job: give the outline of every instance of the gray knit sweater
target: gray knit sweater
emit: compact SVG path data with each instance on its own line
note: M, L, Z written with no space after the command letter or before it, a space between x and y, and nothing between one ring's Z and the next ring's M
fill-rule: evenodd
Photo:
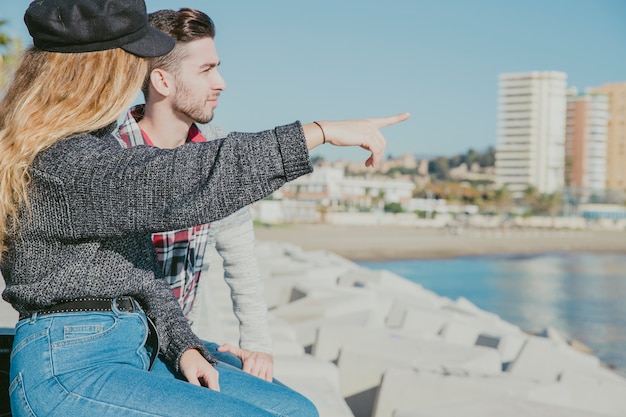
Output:
M177 367L181 354L189 348L198 348L208 360L213 360L200 341L192 332L166 282L158 278L162 275L150 236L154 232L186 228L220 219L276 190L286 182L312 171L305 140L300 122L254 134L231 133L226 139L202 143L190 143L172 150L141 146L123 150L111 133L116 125L88 134L77 135L60 141L37 156L30 169L31 183L29 191L30 213L25 208L20 216L20 232L8 239L9 249L2 259L1 269L7 286L2 295L22 316L59 302L85 296L111 297L130 295L138 299L149 317L155 321L161 344L161 350Z

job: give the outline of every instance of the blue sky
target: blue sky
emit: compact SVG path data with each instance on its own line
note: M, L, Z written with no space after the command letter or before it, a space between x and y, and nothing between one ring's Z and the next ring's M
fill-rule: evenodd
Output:
M472 149L483 150L496 142L497 78L499 73L539 70L556 70L568 73L568 84L583 88L626 80L626 0L318 0L305 2L292 0L233 0L214 2L199 0L146 0L148 11L166 8L195 7L208 13L216 23L218 52L222 61L221 71L228 85L221 98L214 122L228 130L256 131L291 122L378 116L408 111L412 113L410 121L383 130L388 140L388 154L450 155ZM0 18L7 20L6 30L30 42L22 19L28 0L1 0ZM313 153L330 159L365 159L367 153L327 146L318 148Z

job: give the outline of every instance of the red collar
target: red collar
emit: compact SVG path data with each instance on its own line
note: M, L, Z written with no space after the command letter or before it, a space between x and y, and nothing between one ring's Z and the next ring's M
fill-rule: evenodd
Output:
M192 124L188 132L187 139L185 143L196 142L196 143L201 142L205 142L207 141L198 128L195 124ZM141 133L146 145L151 146L155 146L147 134L142 128Z

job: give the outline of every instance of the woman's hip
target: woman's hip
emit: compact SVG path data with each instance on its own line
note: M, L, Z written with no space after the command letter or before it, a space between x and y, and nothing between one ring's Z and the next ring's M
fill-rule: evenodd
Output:
M148 369L150 361L144 345L147 335L147 327L145 314L139 311L130 313L115 311L108 312L66 313L56 313L39 317L35 314L18 322L11 355L10 378L10 392L12 408L37 410L36 415L45 415L47 411L61 404L68 395L74 395L89 386L89 390L98 389L98 385L107 380L103 376L117 368L124 367L139 370ZM15 415L30 415L18 413Z

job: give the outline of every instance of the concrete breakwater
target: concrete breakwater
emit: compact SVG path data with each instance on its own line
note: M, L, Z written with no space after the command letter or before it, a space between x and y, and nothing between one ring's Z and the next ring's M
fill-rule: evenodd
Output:
M276 377L306 395L318 406L321 416L394 417L505 415L509 417L546 416L626 416L626 379L607 368L594 356L577 347L548 325L541 334L532 335L492 313L480 309L466 299L453 300L442 297L390 272L368 270L329 251L308 251L289 243L264 241L257 244L257 255L264 279L265 294L270 310L270 323L275 345ZM238 343L238 323L233 314L228 289L222 278L219 258L214 254L210 255L211 269L200 285L200 298L194 312L194 328L202 338L218 342Z
M541 335L530 335L492 313L480 309L465 299L450 300L390 272L368 270L334 253L322 250L308 251L290 243L262 241L257 243L257 257L262 271L275 350L276 377L307 396L316 404L322 417L430 417L502 415L509 417L551 416L602 417L626 415L626 379L603 366L598 358L582 351L548 325ZM201 280L198 301L193 312L194 329L202 339L238 344L238 323L232 311L229 289L222 278L221 260L212 251L209 255L211 267ZM6 302L0 301L0 327L13 327L18 315Z

